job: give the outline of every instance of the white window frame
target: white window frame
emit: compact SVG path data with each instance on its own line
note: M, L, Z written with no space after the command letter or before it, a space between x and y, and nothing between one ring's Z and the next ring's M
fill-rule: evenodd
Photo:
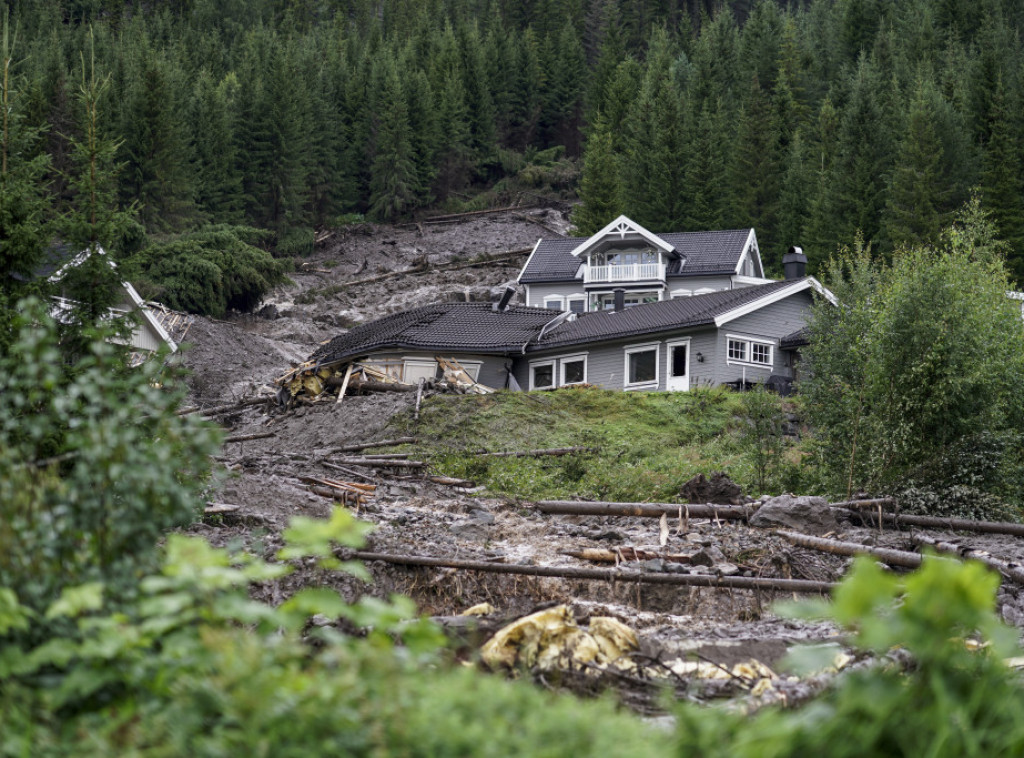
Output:
M403 373L402 378L404 382L411 383L409 375L410 369L416 368L425 369L432 369L433 373L430 378L436 378L438 367L438 363L434 357L402 356L403 368Z
M686 297L692 297L694 294L692 290L684 289L682 290L678 290L672 291L670 296L672 300Z
M540 307L547 309L554 309L564 311L565 309L565 298L561 296L556 295L554 296L544 296ZM556 302L559 304L554 308L549 308L548 303L550 302Z
M653 342L628 347L624 349L624 368L623 385L625 390L643 390L656 389L660 384L660 369L661 359L660 354L661 342ZM636 353L647 352L655 350L655 379L642 382L630 383L629 378L630 356Z
M582 304L582 310L577 312L583 313L587 312L587 299L586 295L582 295L578 296L569 296L565 298L565 310L572 312L572 302L578 302Z
M726 334L725 355L727 365L738 365L771 370L774 366L775 349L777 344L775 340L732 334ZM740 360L729 357L729 341L744 343L746 359ZM754 344L766 346L768 350L768 363L753 361L753 348Z
M588 353L581 353L558 358L559 364L559 386L571 386L579 384L586 384L588 381ZM583 379L579 382L567 382L565 367L566 363L578 362L583 361Z
M556 360L531 361L529 364L529 390L544 389L553 389L557 387L558 376L555 366ZM535 369L540 367L551 366L551 384L541 387L535 386Z

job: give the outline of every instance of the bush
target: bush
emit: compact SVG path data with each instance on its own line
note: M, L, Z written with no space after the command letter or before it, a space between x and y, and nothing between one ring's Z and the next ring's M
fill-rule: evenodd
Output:
M248 227L212 226L199 231L184 235L173 241L151 246L130 260L130 266L141 274L137 284L143 295L149 299L157 300L172 308L210 316L221 316L228 310L251 311L272 287L284 281L284 266L265 250L255 245L267 242L272 234Z
M754 486L760 492L766 491L769 486L779 481L785 447L783 428L786 419L783 409L782 398L762 386L757 386L753 391L742 394L742 407L745 424L741 432L741 443L752 464L754 475Z

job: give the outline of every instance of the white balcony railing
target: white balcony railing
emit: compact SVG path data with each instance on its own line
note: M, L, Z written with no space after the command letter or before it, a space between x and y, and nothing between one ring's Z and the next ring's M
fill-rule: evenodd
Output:
M665 278L665 263L648 263L644 264L609 265L601 266L586 266L584 277L584 283L608 283L650 281L655 280L664 282Z

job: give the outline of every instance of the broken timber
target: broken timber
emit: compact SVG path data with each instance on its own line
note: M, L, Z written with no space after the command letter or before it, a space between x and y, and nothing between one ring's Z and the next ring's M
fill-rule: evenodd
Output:
M872 556L889 565L915 569L921 566L924 556L918 553L885 548L876 548L860 544L810 536L800 533L780 529L777 534L795 545L836 555L851 556L864 554Z
M743 506L704 504L636 503L589 501L538 501L535 505L539 511L551 514L607 516L627 516L659 518L663 515L672 516L682 515L687 518L703 518L727 520L746 520L754 511L750 508Z
M525 457L562 456L576 453L589 452L593 452L595 449L588 447L569 447L565 448L560 448L540 449L521 451L495 452L485 452L473 453L478 457L512 458Z
M483 572L574 579L610 581L620 581L626 583L653 584L730 589L749 589L822 594L830 592L836 585L830 582L802 580L748 577L646 573L633 570L557 567L494 563L358 551L346 554L345 558L366 561L378 561L390 564L433 567Z
M1024 524L1009 522L993 522L931 516L901 515L882 513L882 521L899 526L910 526L957 531L968 531L980 533L1002 534L1016 536L1024 536ZM869 511L863 514L855 514L866 523L872 523L879 515Z
M340 464L381 468L389 468L393 467L404 468L426 468L428 464L421 461L414 461L403 459L396 459L388 458L386 459L367 457L365 458L339 458L336 462Z
M402 437L391 440L384 440L373 442L354 443L349 445L339 446L331 448L326 452L330 454L352 452L360 452L367 449L382 447L391 447L406 444L415 444L419 442L419 439L415 437Z
M983 551L928 537L917 535L911 538L918 545L931 547L938 552L957 556L962 558L979 561L999 573L1004 577L1012 580L1018 584L1024 585L1024 570L994 557Z
M225 438L222 442L226 443L233 443L276 437L276 432L264 432L262 433L258 433L242 435L238 435Z

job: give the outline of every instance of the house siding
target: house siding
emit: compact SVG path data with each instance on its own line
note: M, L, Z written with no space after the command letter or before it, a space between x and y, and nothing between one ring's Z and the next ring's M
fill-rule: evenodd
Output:
M564 298L571 295L584 296L583 286L581 282L570 282L535 284L527 285L527 292L526 305L532 307L544 307L545 299L556 297L562 298L564 307Z
M747 381L764 382L772 373L792 378L792 367L787 364L787 354L779 346L780 339L806 325L812 301L810 293L803 291L725 324L718 330L716 344L715 376L714 383L718 384L740 380L745 376ZM733 335L773 341L773 364L771 369L747 365L729 364L727 360L727 335Z
M670 299L672 293L677 291L684 290L694 293L698 290L711 290L715 291L732 289L734 285L730 276L696 276L676 275L668 278L665 291L665 299Z
M432 361L438 356L453 359L463 364L470 362L480 362L480 369L477 378L478 383L497 389L505 389L507 373L504 366L513 360L504 356L452 352L396 351L374 353L363 362L372 365L388 364L401 365L404 359Z

